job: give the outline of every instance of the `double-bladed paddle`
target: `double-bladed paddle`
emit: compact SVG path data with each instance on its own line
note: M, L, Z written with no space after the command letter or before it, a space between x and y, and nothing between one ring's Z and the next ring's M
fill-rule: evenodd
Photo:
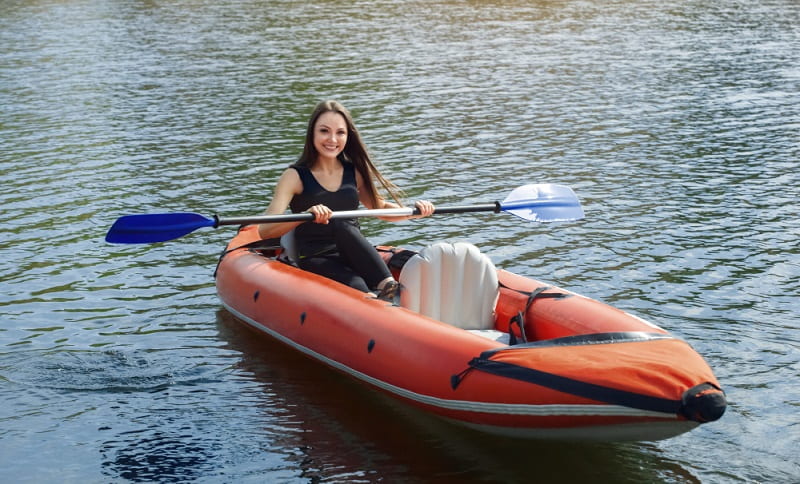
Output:
M212 219L196 213L171 213L128 215L119 217L106 234L106 241L113 243L154 243L176 239L204 227L217 227L223 225L240 225L300 221L312 221L314 217L313 213L304 212L291 214L222 218L214 215ZM501 202L497 202L462 206L436 207L434 214L481 212L507 212L529 221L538 222L571 221L583 218L584 214L579 201L572 189L564 185L550 184L532 184L517 187ZM405 216L419 214L419 209L412 207L358 210L333 212L331 218L341 218Z

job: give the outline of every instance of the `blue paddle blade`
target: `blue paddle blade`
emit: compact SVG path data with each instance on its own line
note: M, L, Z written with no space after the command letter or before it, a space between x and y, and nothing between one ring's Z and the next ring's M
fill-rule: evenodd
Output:
M215 220L193 213L165 213L163 214L152 214L130 215L121 217L112 225L107 234L105 240L111 243L125 243L130 244L162 242L178 238L204 227L212 227L216 224Z
M584 213L579 201L572 189L564 185L550 184L531 184L518 187L511 192L501 204L501 210L530 221L541 222L569 221L584 218Z

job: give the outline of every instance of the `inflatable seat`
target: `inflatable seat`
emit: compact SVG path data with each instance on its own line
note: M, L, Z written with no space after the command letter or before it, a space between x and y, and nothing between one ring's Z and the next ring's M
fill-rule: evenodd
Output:
M297 265L298 258L294 228L280 237L280 244L283 251L278 259L293 265Z
M499 294L499 286L496 269L490 259L475 246L468 243L439 243L426 247L407 261L401 272L399 279L403 287L400 298L400 305L424 315L467 330L493 330L495 326L494 312Z

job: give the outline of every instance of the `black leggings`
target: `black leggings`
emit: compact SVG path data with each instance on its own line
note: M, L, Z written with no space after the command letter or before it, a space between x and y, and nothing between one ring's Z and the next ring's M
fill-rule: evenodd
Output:
M337 252L329 252L325 254L301 257L298 264L301 269L318 274L362 291L367 292L371 291L382 281L392 276L387 266L376 250L363 235L358 227L352 223L342 219L334 219L329 221L331 225Z

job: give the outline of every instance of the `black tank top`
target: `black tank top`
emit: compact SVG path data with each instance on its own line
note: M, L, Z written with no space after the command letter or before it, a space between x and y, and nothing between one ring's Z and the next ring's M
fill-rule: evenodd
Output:
M354 165L349 162L342 162L343 168L343 173L340 187L334 192L329 191L320 185L307 166L290 165L297 171L303 186L303 191L293 197L290 203L290 208L293 213L304 212L313 205L324 204L334 211L355 210L359 207L359 199ZM295 230L295 237L299 256L304 257L317 254L335 251L335 243L333 239L332 224L327 225L307 222L298 226ZM348 219L347 222L358 226L357 219Z

